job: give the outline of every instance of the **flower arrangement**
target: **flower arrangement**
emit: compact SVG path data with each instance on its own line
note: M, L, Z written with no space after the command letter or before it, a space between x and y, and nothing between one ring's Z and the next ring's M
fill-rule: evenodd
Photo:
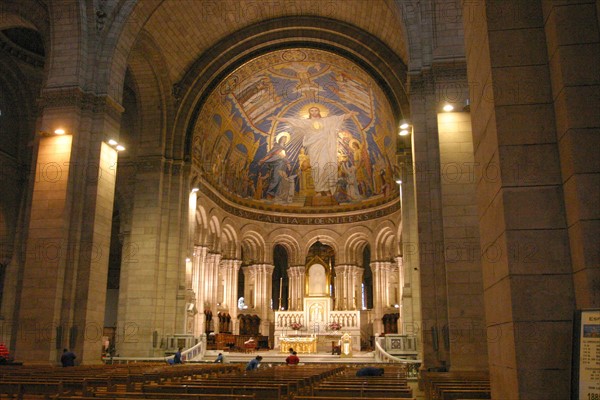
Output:
M337 322L331 322L329 325L329 329L336 331L341 329L342 325Z
M301 323L295 322L291 324L290 325L291 329L295 330L299 330L304 326Z

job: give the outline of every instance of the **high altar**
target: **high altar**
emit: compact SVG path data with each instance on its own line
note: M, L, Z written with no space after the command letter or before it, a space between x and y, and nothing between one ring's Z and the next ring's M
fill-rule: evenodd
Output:
M343 311L334 309L334 300L330 292L330 271L327 264L316 262L308 266L305 277L305 297L303 295L302 310L292 311L275 311L275 348L279 347L282 353L287 353L290 347L299 353L331 352L332 344L338 346L343 334L347 333L351 339L352 350L360 351L360 311L356 310ZM341 328L332 330L333 322ZM302 327L296 330L292 329L293 325Z

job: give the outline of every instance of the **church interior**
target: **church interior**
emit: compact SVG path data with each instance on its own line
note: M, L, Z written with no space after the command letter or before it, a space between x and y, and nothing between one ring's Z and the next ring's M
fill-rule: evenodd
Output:
M165 375L176 368L192 380L210 370L222 379L259 354L266 358L254 377L275 382L290 347L305 361L290 374L299 379L325 379L321 390L350 398L355 370L367 364L385 368L383 377L373 377L381 398L456 399L440 382L463 385L461 395L495 399L600 399L598 363L600 350L600 2L591 0L0 0L0 356L16 365L0 367L0 393L36 387L32 382L8 384L2 368L40 368L36 376L57 374L64 348L74 352L80 374L111 367L106 362L166 362L182 347L184 366L160 366ZM255 398L317 399L316 390L287 392L256 386ZM407 378L416 382L411 391L384 386ZM227 364L212 364L218 352L226 352ZM125 386L131 391L139 389L130 377Z

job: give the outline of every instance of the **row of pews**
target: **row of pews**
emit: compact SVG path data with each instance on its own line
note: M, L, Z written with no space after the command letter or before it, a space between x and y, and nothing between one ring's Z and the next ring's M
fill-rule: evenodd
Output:
M413 398L406 379L406 371L400 366L386 366L384 377L355 377L358 367L335 364L302 365L293 367L281 365L271 367L264 365L257 370L246 372L242 364L197 364L190 363L182 365L144 364L81 366L66 368L34 366L0 368L0 398L31 400L43 399L72 400L111 399L115 400L136 399L193 399L197 400L206 399L228 400L257 399L339 400L359 397L375 399L404 398Z
M422 372L420 381L424 391L426 399L435 400L482 400L491 399L491 393L489 376L486 372L468 371L462 371L458 372Z

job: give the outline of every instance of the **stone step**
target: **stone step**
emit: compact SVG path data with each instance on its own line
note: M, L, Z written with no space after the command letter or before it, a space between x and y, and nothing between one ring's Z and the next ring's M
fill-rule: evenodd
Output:
M288 355L275 350L263 351L258 351L251 353L245 353L211 350L207 350L203 358L190 361L194 361L209 362L214 361L219 353L223 353L224 357L226 363L241 363L249 361L258 355L263 357L262 363L283 363ZM380 362L375 359L374 352L356 352L350 357L342 357L339 355L332 355L328 353L302 354L298 354L301 363L354 363L358 364L365 363L371 364Z

